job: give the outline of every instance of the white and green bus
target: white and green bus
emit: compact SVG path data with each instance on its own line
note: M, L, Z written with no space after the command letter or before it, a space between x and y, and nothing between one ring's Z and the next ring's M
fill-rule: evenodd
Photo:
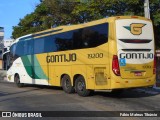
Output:
M155 83L155 66L156 68L154 57L155 53L154 40L154 35L153 28L151 20L142 17L134 16L119 16L117 17L112 17L77 25L63 26L58 27L32 34L21 37L16 40L13 44L10 49L10 67L7 73L8 81L14 82L20 87L24 84L33 84L55 86L61 86L66 93L71 93L75 91L81 96L85 96L89 95L91 91L98 90L108 90L119 91L123 89L141 87L153 86Z

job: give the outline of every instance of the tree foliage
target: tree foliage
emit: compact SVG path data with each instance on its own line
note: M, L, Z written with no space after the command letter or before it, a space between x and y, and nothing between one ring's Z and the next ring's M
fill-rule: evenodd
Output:
M43 30L60 25L75 24L86 22L102 18L111 16L126 15L133 15L144 16L144 0L73 0L40 0L41 2L38 6L37 4L35 11L31 13L26 15L23 19L20 19L20 21L18 25L13 27L13 31L12 35L14 39L15 38L31 33L32 33ZM150 0L150 5L151 19L153 20L155 33L156 43L157 47L160 47L160 17L160 0Z

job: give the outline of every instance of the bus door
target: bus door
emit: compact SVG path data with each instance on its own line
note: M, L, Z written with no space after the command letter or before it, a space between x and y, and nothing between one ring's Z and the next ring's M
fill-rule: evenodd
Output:
M119 62L120 71L122 79L123 78L129 78L133 79L138 78L145 78L152 77L154 72L154 47L154 41L152 23L149 21L148 21L137 19L118 19L120 20L116 20L116 28L117 48L117 54Z

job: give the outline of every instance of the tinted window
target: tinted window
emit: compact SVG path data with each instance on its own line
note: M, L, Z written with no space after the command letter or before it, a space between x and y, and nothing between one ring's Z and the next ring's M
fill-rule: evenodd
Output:
M73 41L73 31L69 31L71 32L66 32L61 34L55 35L54 40L55 38L55 42L57 49L57 51L71 50L73 47L72 48L73 44L72 45Z
M108 40L108 24L106 23L104 24L102 24L94 26L88 27L81 29L71 31L58 34L50 36L51 37L45 37L45 52L62 51L67 50L78 49L89 48L96 47L107 42Z
M79 49L96 47L105 43L108 41L108 24L106 23L104 24L102 24L84 28L76 30L74 30L58 34L54 35L52 35L34 39L30 37L19 41L17 44L16 53L17 56L21 56L31 54L36 54L50 52L63 51L68 50Z
M15 53L17 57L25 55L24 54L24 41L19 41L16 46L16 52Z
M16 44L13 44L10 48L10 62L9 60L10 64L9 66L11 66L13 62L17 57L15 53L16 49Z
M55 43L55 38L52 34L52 36L45 37L45 42L44 46L45 46L44 52L50 52L57 51L57 47Z
M45 38L36 38L38 39L34 39L34 53L36 54L45 52L44 51L44 44Z
M102 24L94 26L81 29L75 32L74 31L73 40L73 47L74 49L85 48L90 48L98 46L105 43L106 41L107 43L108 37L108 24Z
M14 56L15 55L16 45L17 44L13 44L10 48L10 53Z
M24 55L28 55L32 54L33 50L33 39L31 40L24 41Z

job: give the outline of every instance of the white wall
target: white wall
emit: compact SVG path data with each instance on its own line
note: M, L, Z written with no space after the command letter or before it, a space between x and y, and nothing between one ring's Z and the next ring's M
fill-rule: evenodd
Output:
M4 43L4 47L8 47L11 46L12 42L13 44L14 39L6 39L2 42Z

